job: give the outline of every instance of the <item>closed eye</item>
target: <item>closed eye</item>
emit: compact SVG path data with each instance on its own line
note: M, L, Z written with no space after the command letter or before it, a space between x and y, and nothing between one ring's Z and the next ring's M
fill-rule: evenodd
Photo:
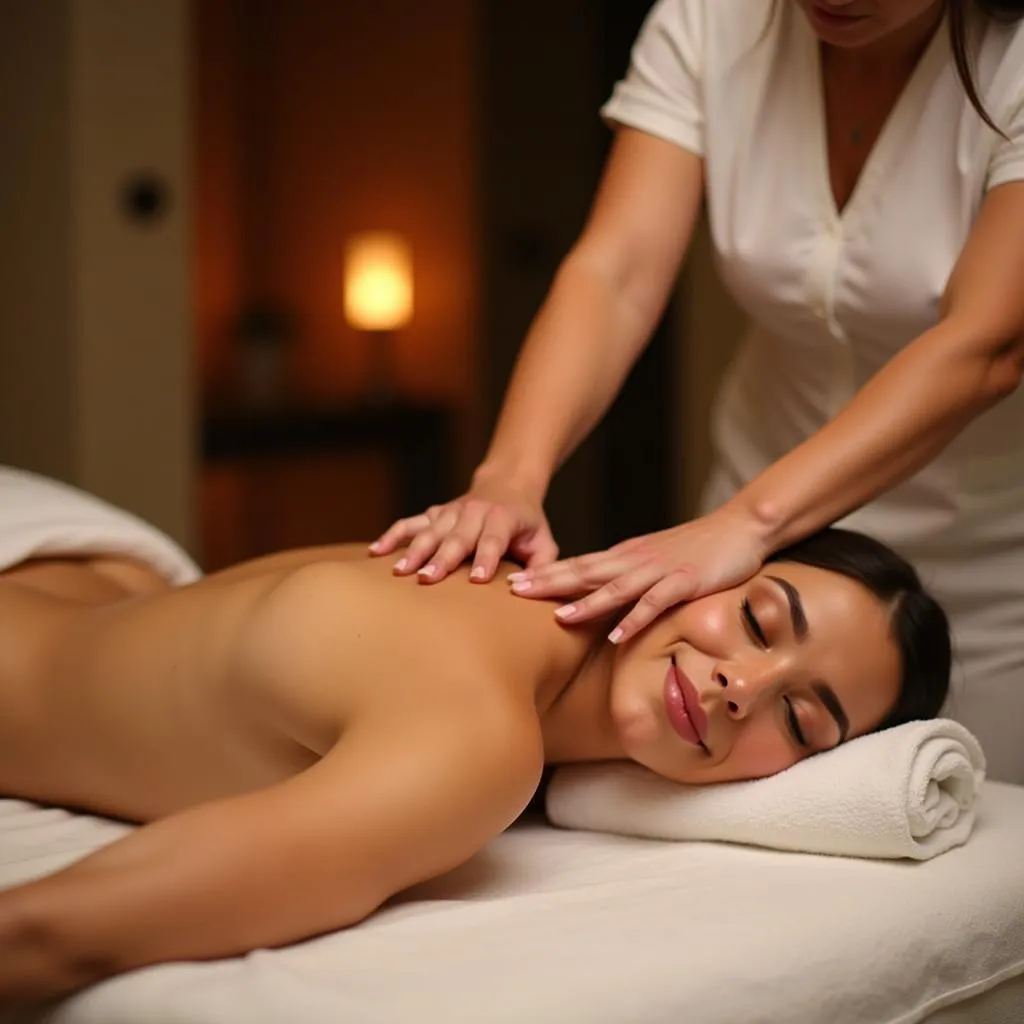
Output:
M748 599L744 599L741 604L741 613L745 627L755 643L763 649L767 649L768 645L767 638L762 629L759 622L753 612L752 607Z
M807 748L809 745L799 723L799 720L792 702L789 697L783 697L786 713L787 725L792 736L799 746Z

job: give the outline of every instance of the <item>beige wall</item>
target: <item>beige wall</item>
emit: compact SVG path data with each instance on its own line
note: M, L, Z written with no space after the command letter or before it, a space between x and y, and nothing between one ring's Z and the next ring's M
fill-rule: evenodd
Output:
M710 466L709 436L711 411L723 373L743 333L746 321L722 286L713 263L711 243L706 222L701 221L680 283L679 326L682 342L680 366L678 435L681 449L677 461L684 468L678 479L677 507L681 518L691 518L695 513L701 490Z
M188 543L191 531L191 309L188 260L189 193L186 173L188 125L187 5L184 0L48 0L44 3L6 3L0 43L0 211L5 230L0 236L0 459L58 476L134 510ZM132 173L154 170L169 184L174 199L168 215L143 226L125 216L119 203L120 187Z
M0 461L21 463L60 477L71 477L75 467L74 423L76 418L72 323L72 197L69 185L71 160L71 49L67 12L60 3L9 3L4 6L0 44L0 256Z

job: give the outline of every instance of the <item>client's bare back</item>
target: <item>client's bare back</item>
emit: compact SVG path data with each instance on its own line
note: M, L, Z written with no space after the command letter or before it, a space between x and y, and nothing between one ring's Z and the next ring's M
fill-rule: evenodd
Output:
M313 565L350 561L358 555L353 545L283 553L246 563L176 591L148 568L122 559L52 559L27 562L0 576L0 793L88 809L143 821L197 802L267 785L307 767L314 757L286 734L287 721L262 721L256 692L232 670L254 608L287 578Z
M502 598L491 588L448 586L429 595L412 580L395 580L381 561L367 559L362 545L341 545L281 553L244 563L177 591L169 588L149 570L119 560L30 562L0 577L0 794L78 807L135 820L149 820L191 805L272 785L308 768L335 744L365 690L378 696L397 686L407 666L396 660L396 644L436 665L443 658L453 674L480 675L478 641L463 642L445 626L476 613L482 626L495 620L486 607ZM504 600L520 616L536 619L551 612ZM413 681L423 694L425 679Z

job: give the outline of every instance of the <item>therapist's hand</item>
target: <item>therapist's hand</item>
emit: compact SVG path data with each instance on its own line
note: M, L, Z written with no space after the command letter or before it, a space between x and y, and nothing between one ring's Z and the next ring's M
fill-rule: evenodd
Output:
M513 591L523 597L551 599L586 595L558 609L555 614L566 624L581 623L606 615L627 604L636 602L608 637L615 644L631 639L664 611L680 603L741 584L757 572L768 554L754 527L741 516L723 509L676 527L623 542L605 551L581 556L510 575Z
M382 556L409 545L393 569L398 576L418 573L421 581L432 583L443 579L471 556L473 561L470 580L485 583L493 579L502 558L508 555L530 568L541 568L557 559L558 550L541 503L524 491L500 481L477 483L464 495L450 502L430 508L424 514L397 521L369 548L372 554Z

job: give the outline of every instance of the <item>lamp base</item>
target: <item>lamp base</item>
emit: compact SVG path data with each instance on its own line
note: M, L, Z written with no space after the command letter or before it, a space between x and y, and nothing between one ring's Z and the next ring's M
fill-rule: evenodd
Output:
M395 382L394 363L394 332L387 330L366 331L369 347L369 364L368 384L364 391L364 401L366 405L377 408L393 406L398 396Z

